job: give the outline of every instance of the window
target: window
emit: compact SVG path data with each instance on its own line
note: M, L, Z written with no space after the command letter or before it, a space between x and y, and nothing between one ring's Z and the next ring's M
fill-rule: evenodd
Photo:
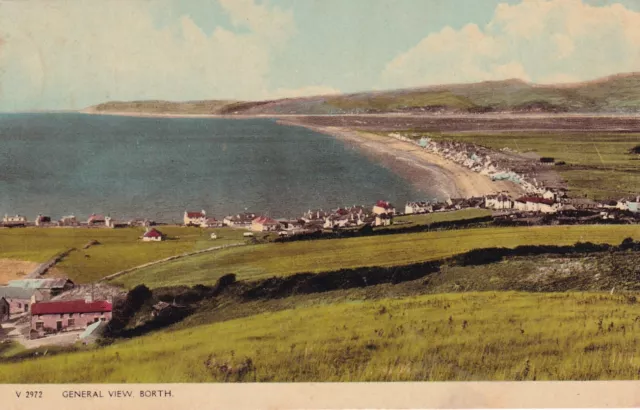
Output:
M69 313L68 316L69 318L73 318L74 317L74 313Z
M44 327L44 323L42 322L36 322L36 330L42 330Z
M65 315L61 313L60 316L60 318L63 318L64 316Z
M22 308L21 302L20 304L18 301L17 306L19 309Z
M75 326L75 319L68 319L68 326L71 327Z

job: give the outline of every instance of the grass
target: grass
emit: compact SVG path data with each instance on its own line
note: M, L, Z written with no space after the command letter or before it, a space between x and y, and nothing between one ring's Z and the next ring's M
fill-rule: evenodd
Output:
M640 175L636 156L631 153L632 148L640 142L640 134L631 134L588 132L580 133L572 132L560 133L510 132L495 134L459 133L452 134L432 135L434 139L449 139L476 144L498 150L505 147L520 152L534 152L545 157L553 157L557 161L565 161L569 166L554 168L566 179L573 196L586 196L596 199L617 199L622 196L637 193L640 186Z
M436 295L316 305L173 331L164 331L87 352L69 353L16 363L0 364L0 383L145 383L229 381L298 382L485 380L567 380L638 379L640 375L640 349L636 335L640 328L640 305L623 295L567 293L559 294L537 294L506 292ZM255 369L242 377L215 366L216 362L236 367L250 357Z
M401 228L409 226L424 225L428 225L434 223L466 220L467 219L471 219L488 216L492 214L490 210L477 208L470 208L455 211L441 212L400 216L394 219L394 225L391 225L385 229Z
M364 237L344 239L274 243L241 248L233 248L187 258L143 269L119 277L113 281L130 288L142 283L150 287L180 285L213 284L221 276L228 273L235 273L239 280L250 280L302 272L317 272L368 266L396 266L438 259L478 248L544 244L569 245L580 241L587 242L619 244L626 237L640 238L640 226L635 225L617 226L591 226L521 227L472 229Z
M465 109L474 107L473 103L464 97L456 95L448 91L432 92L418 92L408 92L395 94L391 93L385 93L378 95L367 95L366 98L359 98L351 96L340 96L327 99L327 103L333 106L347 111L356 110L369 110L386 111L399 109L403 108L444 106Z
M13 259L42 262L69 248L78 248L56 266L73 280L83 283L92 281L118 271L170 256L225 244L243 242L242 231L225 228L214 228L210 229L177 227L158 227L162 232L168 235L169 240L155 243L143 242L138 239L144 232L143 228L101 229L43 228L3 229L0 232L0 258ZM86 250L81 248L91 240L96 240L101 244L93 246ZM210 232L217 232L219 240L210 240Z

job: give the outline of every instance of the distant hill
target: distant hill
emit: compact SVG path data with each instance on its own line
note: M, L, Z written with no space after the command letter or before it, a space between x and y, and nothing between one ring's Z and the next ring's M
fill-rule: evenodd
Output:
M406 112L443 113L536 112L559 113L640 113L640 73L626 73L581 83L548 85L533 84L515 79L464 84L455 84L376 92L367 92L339 95L319 96L250 102L215 100L180 102L156 101L110 102L87 108L86 112L123 112L181 114L258 115L298 114L302 115L335 114L396 113Z

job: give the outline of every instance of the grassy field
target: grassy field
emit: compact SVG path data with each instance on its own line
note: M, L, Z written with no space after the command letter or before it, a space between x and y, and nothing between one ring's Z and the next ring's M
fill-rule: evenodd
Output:
M78 248L56 266L72 279L82 283L92 281L115 272L169 256L225 244L243 242L242 231L225 228L211 229L176 227L159 227L159 229L169 237L167 241L155 243L142 242L138 239L144 232L143 228L103 229L41 228L7 229L0 230L0 258L42 262L69 248ZM91 240L96 240L101 244L85 249L81 248ZM210 240L210 232L217 232L219 240Z
M88 352L68 353L16 363L0 364L0 383L133 383L232 381L286 382L318 381L505 380L567 380L640 379L640 347L636 341L640 328L640 305L627 295L569 293L553 294L536 294L505 292L449 294L316 305L173 331L163 331ZM253 364L243 376L224 370L223 364L237 368L248 360Z
M640 188L640 173L638 167L637 155L631 154L630 150L640 143L640 134L602 133L548 133L510 132L495 134L460 133L453 134L431 135L436 139L450 139L482 145L497 150L505 147L522 153L533 152L546 157L553 157L557 161L565 161L569 166L555 168L567 181L573 196L581 196L585 194L596 199L617 199L621 196L637 193Z
M394 225L384 228L387 229L400 228L409 226L424 225L428 225L433 223L455 221L461 221L466 219L470 219L489 216L493 213L490 210L477 208L470 208L456 211L444 212L439 212L424 214L407 215L394 218Z
M143 283L150 287L178 285L213 284L221 276L228 273L235 273L239 280L249 280L281 275L287 275L302 272L317 272L367 266L395 266L438 259L482 247L511 247L541 244L568 245L581 241L586 242L619 244L626 237L640 238L640 227L636 225L620 226L565 226L543 227L488 228L363 237L356 238L268 244L222 250L209 254L199 255L151 267L118 277L114 282L130 287Z

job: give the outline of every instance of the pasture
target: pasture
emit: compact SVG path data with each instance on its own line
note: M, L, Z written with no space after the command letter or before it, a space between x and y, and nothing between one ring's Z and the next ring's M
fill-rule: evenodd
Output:
M515 247L521 245L571 245L577 242L586 242L618 244L627 237L640 239L640 225L585 225L580 226L517 227L465 229L339 239L262 244L248 247L234 248L189 257L138 270L114 279L114 283L130 288L142 283L152 288L156 287L180 285L213 284L221 275L234 272L239 280L252 280L305 272L315 273L355 267L404 265L444 258L474 249L490 247Z

